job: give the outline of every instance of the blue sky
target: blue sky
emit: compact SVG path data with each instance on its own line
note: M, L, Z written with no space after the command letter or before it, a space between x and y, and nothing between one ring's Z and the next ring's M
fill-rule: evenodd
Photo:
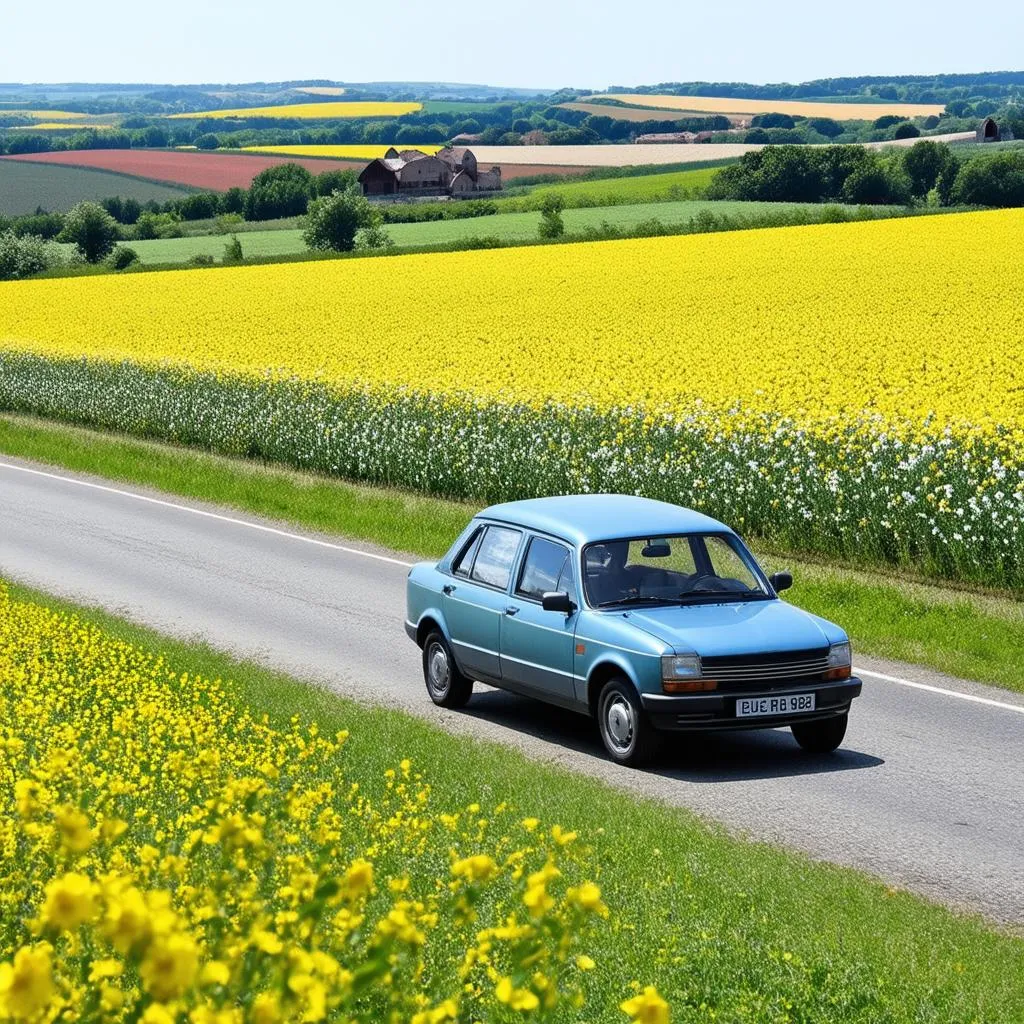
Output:
M794 81L849 74L893 74L1020 69L1024 63L1024 2L1003 0L975 5L947 1L863 0L845 5L797 0L712 2L573 0L388 0L384 3L320 0L284 3L279 0L175 0L174 4L139 0L52 0L45 4L4 2L4 56L0 76L5 81L81 81L230 82L318 77L353 81L398 80L481 82L506 86L599 88L674 80Z

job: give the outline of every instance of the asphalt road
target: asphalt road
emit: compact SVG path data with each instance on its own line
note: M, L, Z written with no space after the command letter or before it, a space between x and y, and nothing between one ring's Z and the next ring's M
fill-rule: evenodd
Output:
M611 764L585 718L480 686L466 712L444 712L430 704L422 682L418 651L403 633L406 556L311 534L214 507L176 503L175 499L3 459L0 463L0 575L94 605L175 635L203 638L220 648L329 685L344 695L402 708L449 729L516 746L528 754L602 779L618 788L691 808L739 833L796 847L818 858L855 866L944 903L1018 926L1024 923L1024 697L952 679L910 666L856 658L864 683L842 751L828 757L803 756L785 730L685 740L653 771L637 772Z

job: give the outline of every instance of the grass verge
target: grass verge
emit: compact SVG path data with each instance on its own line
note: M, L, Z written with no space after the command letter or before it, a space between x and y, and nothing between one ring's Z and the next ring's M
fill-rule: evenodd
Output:
M20 416L0 415L0 452L231 507L324 532L356 538L425 557L436 557L443 553L478 506L363 485L199 451ZM858 652L917 663L949 674L1024 692L1024 605L1004 596L958 591L846 567L826 566L782 552L767 552L762 557L768 569L793 569L797 585L786 595L794 604L840 623L850 632Z
M233 680L233 696L283 728L294 715L317 724L322 735L349 729L345 771L374 800L386 784L384 773L407 756L430 784L432 807L509 804L517 813L577 831L592 850L592 872L612 913L590 946L599 970L594 970L586 1019L622 1021L618 1001L638 979L654 984L671 1004L675 1023L714 1020L774 1024L806 1020L826 1024L932 1024L971 1020L1015 1024L1024 1017L1024 941L882 885L854 871L813 862L806 857L731 838L687 812L622 794L574 773L540 764L501 746L455 737L406 714L354 704L325 691L194 644L173 640L107 615L14 586L11 595L80 617L116 639L161 655L176 672Z

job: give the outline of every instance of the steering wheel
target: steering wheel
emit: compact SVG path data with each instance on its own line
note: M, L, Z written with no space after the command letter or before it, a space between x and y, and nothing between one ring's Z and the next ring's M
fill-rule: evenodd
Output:
M700 574L689 579L687 589L682 592L686 594L701 591L717 593L718 592L725 592L729 589L718 576L711 574Z

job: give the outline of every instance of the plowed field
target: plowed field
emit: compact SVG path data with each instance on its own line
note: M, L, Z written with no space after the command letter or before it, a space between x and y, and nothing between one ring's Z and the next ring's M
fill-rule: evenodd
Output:
M223 191L233 186L247 187L255 175L267 167L290 162L300 164L315 174L329 170L350 168L362 169L366 162L304 158L291 159L264 155L187 152L167 150L80 150L4 157L3 160L14 160L107 170L163 182L192 186L196 188Z

